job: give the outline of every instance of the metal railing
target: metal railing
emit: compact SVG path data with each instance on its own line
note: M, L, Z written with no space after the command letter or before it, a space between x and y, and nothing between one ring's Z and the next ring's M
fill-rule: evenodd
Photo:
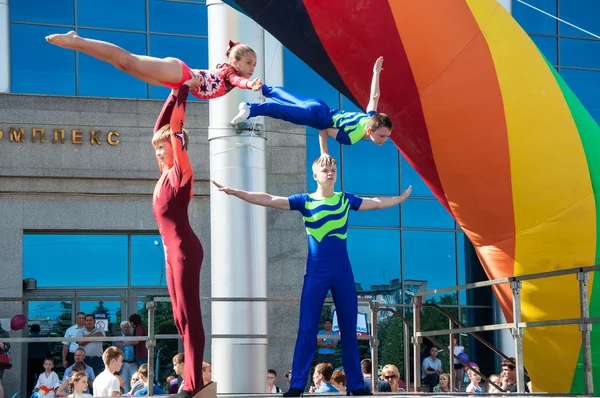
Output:
M6 301L10 302L51 301L88 301L146 302L148 323L147 327L148 336L129 336L77 337L70 338L60 337L13 337L1 340L9 343L58 342L93 342L145 341L148 349L148 379L153 381L155 374L155 350L158 340L175 339L181 338L178 334L155 334L155 311L159 302L170 302L169 296L140 297L64 296L48 294L47 296L31 297L0 297L0 302ZM379 312L388 312L401 321L403 326L404 378L406 385L406 391L410 391L411 384L410 354L411 336L413 336L413 346L415 350L415 360L414 391L418 391L420 384L420 366L416 366L416 361L419 357L418 346L415 342L422 337L438 335L443 333L429 332L410 332L411 327L416 331L414 322L419 319L419 311L414 311L413 326L397 309L411 306L401 303L385 304L369 298L358 298L359 305L368 305L371 328L367 335L357 336L359 340L369 341L373 372L375 376L378 369L378 351L380 343L378 336L379 330ZM280 303L299 303L301 298L227 298L201 297L201 302L257 302ZM268 334L264 335L248 334L212 334L210 338L276 338L295 339L297 334ZM453 333L471 333L479 330L475 328L468 328L457 320L453 320L462 328L453 329ZM469 287L489 286L490 282L482 282L478 284L459 286L453 289L460 290ZM452 316L436 304L421 304L420 308L427 306L433 306L447 316ZM425 294L439 293L443 290L437 290L417 293L417 298L421 299ZM334 304L332 298L327 298L324 303L328 305ZM480 308L489 306L460 306ZM442 307L458 307L456 304ZM495 350L499 355L507 356ZM149 395L152 395L152 389L149 389ZM332 336L333 340L340 337ZM376 389L375 382L372 389ZM443 334L448 334L447 330ZM452 291L449 289L443 291Z
M523 354L523 329L530 327L568 325L578 325L581 332L585 387L585 393L592 396L594 392L590 334L592 323L600 323L600 318L589 318L589 302L588 298L590 273L600 270L600 266L595 265L526 275L473 283L440 289L430 290L416 293L413 299L413 340L415 375L415 385L420 379L420 355L419 346L423 337L429 337L452 334L511 329L515 346L515 362L517 374L517 393L525 393ZM471 327L452 328L448 330L420 331L420 311L427 304L423 304L423 297L430 295L498 285L509 283L512 291L513 307L513 322L509 323ZM521 308L521 290L523 281L549 278L567 275L576 275L579 285L580 318L560 319L532 322L523 322ZM464 364L452 351L450 356ZM415 386L415 391L419 387Z

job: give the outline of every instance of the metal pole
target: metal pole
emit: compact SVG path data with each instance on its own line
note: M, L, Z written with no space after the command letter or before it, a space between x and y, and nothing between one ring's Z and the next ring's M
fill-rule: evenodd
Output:
M449 366L450 372L449 370L450 380L450 392L454 391L456 382L455 380L454 359L454 351L453 332L454 322L449 318L449 328L450 332L449 339L449 359L450 363Z
M411 387L410 376L411 378L410 363L410 333L409 326L406 320L402 318L403 326L403 330L404 352L404 364L405 376L406 392L409 392Z
M211 284L213 297L227 298L236 297L267 298L266 209L223 194L211 185ZM212 335L232 335L228 338L212 339L212 367L213 377L218 383L218 393L264 393L267 367L267 302L212 302ZM259 93L236 88L225 96L209 101L210 122L209 127L210 178L225 185L244 190L265 192L266 188L266 141L263 125L250 120L242 126L233 127L230 123L238 111L238 105L242 102L259 102ZM209 49L209 65L215 65L226 61L225 53L229 40L241 41L253 48L258 58L254 76L264 78L264 30L249 18L219 0L207 0ZM232 366L244 370L231 377Z
M370 341L371 356L372 368L372 391L370 392L375 392L377 383L378 375L378 349L379 345L378 334L378 320L379 304L377 301L373 301L370 303L371 315L372 335Z
M417 337L416 333L420 332L420 313L422 300L422 296L414 296L413 299L413 333L414 375L414 392L419 392L421 388L421 375L420 346L421 338Z
M154 348L156 347L155 330L155 315L156 303L151 301L146 303L147 310L148 314L148 335L149 339L146 344L148 352L148 393L151 397L153 394L153 384L155 379L154 358Z
M589 272L581 272L577 274L577 278L579 281L580 303L580 312L582 322L579 327L582 334L582 346L584 366L585 393L590 396L594 394L592 360L591 343L590 337L592 325L586 322L589 317L588 282L590 278Z
M519 281L514 281L510 283L513 295L513 318L514 326L512 332L514 338L515 350L516 371L517 375L517 392L521 394L525 392L524 370L523 355L523 329L518 327L519 322L521 322L521 297L520 290L523 284Z

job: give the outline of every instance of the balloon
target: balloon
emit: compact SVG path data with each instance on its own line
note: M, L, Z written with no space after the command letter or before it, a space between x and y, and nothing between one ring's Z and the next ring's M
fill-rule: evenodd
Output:
M467 354L463 352L462 352L458 355L458 359L465 363L469 363L469 358Z
M27 322L27 320L25 316L21 314L17 314L11 318L10 325L11 330L16 331L20 330L24 328Z

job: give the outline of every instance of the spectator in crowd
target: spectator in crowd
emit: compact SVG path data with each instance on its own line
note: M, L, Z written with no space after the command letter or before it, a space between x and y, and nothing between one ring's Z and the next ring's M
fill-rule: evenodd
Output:
M138 370L139 377L142 382L144 386L143 388L135 392L134 396L144 396L148 395L148 391L150 382L148 378L148 364L142 364ZM165 392L157 386L155 384L152 380L153 395L165 395Z
M372 373L372 364L371 359L366 358L361 361L361 371L363 376L364 382L364 388L366 391L373 392L373 382L374 384ZM381 392L392 392L391 387L389 383L379 379L376 379L377 381L376 391Z
M406 390L406 386L405 382L401 379L400 373L398 369L394 364L388 364L383 367L382 372L382 376L383 380L389 384L392 392L403 392Z
M452 387L450 382L450 378L449 374L445 373L441 373L439 377L439 383L435 386L433 391L436 392L451 392Z
M145 341L137 341L133 342L134 343L136 360L139 367L140 366L148 362L148 353L146 343ZM142 337L147 336L147 330L144 324L143 324L141 316L138 314L132 314L129 318L130 325L134 328L134 336L138 337Z
M429 386L429 391L433 393L433 388L438 384L439 380L439 376L442 372L442 365L441 360L437 359L438 350L436 347L432 347L429 352L429 356L424 359L422 365L422 381Z
M332 320L328 318L324 322L324 330L319 330L317 337L318 354L317 359L317 363L329 363L335 368L334 357L334 353L337 346L338 340L337 341L338 336L337 332L332 332Z
M136 392L144 388L144 385L142 381L139 376L139 372L135 372L132 376L131 381L131 389L127 395L133 396Z
M62 353L62 364L65 369L71 365L75 362L74 355L76 350L79 346L77 342L72 341L70 342L63 342ZM64 337L69 338L83 337L83 330L85 327L85 313L80 312L76 314L76 324L68 328L65 333Z
M166 380L168 387L168 395L177 394L178 390L178 384L179 380L177 377L173 376L168 376Z
M60 382L57 374L53 371L54 365L54 358L49 357L44 360L43 364L44 372L39 375L37 382L33 390L37 392L39 398L54 398L56 389L60 386Z
M209 384L212 380L212 366L210 362L204 361L203 360L202 369L203 381L204 385Z
M0 325L0 354L7 354L10 349L10 343L5 342L7 343L2 342L2 339L9 338L9 335L7 331L3 329L1 323ZM2 381L4 373L4 369L0 369L0 398L4 398L4 391L2 383Z
M500 376L496 374L491 374L488 379L490 383L489 382L488 385L488 392L491 393L498 393L502 392L501 390L496 387L492 384L491 383L493 383L499 386L501 386L501 380Z
M183 378L184 373L185 369L185 354L183 353L179 353L174 356L172 360L173 364L173 369L176 374L181 382L176 392L177 393L181 391L184 385ZM203 383L206 384L208 383Z
M94 397L104 397L117 396L121 395L119 379L114 374L115 372L119 372L122 366L124 354L119 348L112 346L103 351L102 358L105 368L96 378L93 383L93 393Z
M272 369L268 369L267 374L267 385L266 392L269 393L280 393L281 389L277 386L276 387L275 383L277 380L277 373L276 371Z
M79 341L79 348L85 348L87 362L92 368L97 376L99 374L103 371L104 366L102 358L103 354L103 343L99 341ZM85 317L85 326L82 332L82 337L100 337L105 336L104 331L97 329L94 315L88 313Z
M507 384L505 391L510 392L517 393L517 388L515 358L510 357L512 358L506 359L502 362L502 374L505 375ZM530 391L528 386L526 383L525 388L525 392L529 393Z
M313 375L313 381L314 385L310 389L310 393L334 393L339 391L331 384L331 379L334 370L332 365L329 363L319 363L315 368Z
M42 372L44 362L46 358L51 356L50 344L46 342L35 342L27 344L27 357L27 396L30 397L38 377ZM29 328L29 337L36 338L42 337L41 334L41 329L39 324L32 324Z
M92 396L88 392L87 394L88 389L89 381L85 372L77 372L72 375L69 384L69 389L72 393L67 397L72 398L74 397L79 398L87 398Z
M63 379L69 379L71 373L76 371L74 368L77 363L81 363L85 365L83 370L86 374L89 382L93 382L95 378L95 373L91 366L85 362L86 356L86 351L82 348L78 348L75 352L74 357L75 363L66 369L63 376Z
M471 365L473 369L468 369L467 372L468 377L471 383L467 386L466 391L468 393L482 393L485 391L478 385L481 381L481 376L477 373L475 371L479 372L479 368L476 366Z
M123 351L124 354L123 365L120 372L120 376L123 380L124 384L124 393L128 393L131 388L131 385L130 381L133 374L137 371L138 367L134 348L137 342L129 341L121 341L114 344ZM129 321L124 321L120 323L121 335L123 337L131 336L131 325Z
M66 397L72 395L74 390L71 388L72 384L72 378L74 374L79 373L84 373L86 376L86 381L88 385L86 387L83 391L89 395L89 389L92 383L88 376L87 370L91 371L93 375L93 370L82 362L76 362L69 368L69 374L65 373L61 384L58 388L56 392L56 397ZM77 351L74 357L77 358Z
M453 335L454 348L453 351L454 356L453 359L454 375L455 379L453 384L454 384L455 391L460 391L463 378L463 365L455 358L462 353L464 353L465 347L459 344L459 343L456 335ZM448 346L448 351L450 348Z
M343 371L335 370L331 378L331 383L338 391L342 393L346 393L346 379L345 375Z

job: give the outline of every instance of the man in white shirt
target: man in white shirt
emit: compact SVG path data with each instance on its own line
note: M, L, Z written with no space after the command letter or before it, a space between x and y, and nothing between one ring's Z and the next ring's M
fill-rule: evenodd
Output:
M98 375L103 370L103 343L99 341L79 341L79 346L85 349L87 362L93 369L95 374ZM104 331L97 329L94 315L88 313L85 317L85 326L82 330L82 337L98 337L105 336Z
M437 358L438 349L435 347L430 348L430 356L424 359L422 365L422 381L429 385L430 392L433 392L433 388L438 384L439 380L439 376L442 372L442 365L441 360Z
M119 348L112 346L104 351L102 358L105 365L105 370L96 377L93 384L93 396L96 397L120 396L120 381L113 373L120 371L123 363L124 354Z
M71 341L73 342L63 342L62 355L62 364L64 368L66 368L75 363L74 354L76 350L79 346L77 342ZM81 337L83 334L83 329L85 326L85 313L79 312L76 316L76 324L68 328L66 332L64 337Z

